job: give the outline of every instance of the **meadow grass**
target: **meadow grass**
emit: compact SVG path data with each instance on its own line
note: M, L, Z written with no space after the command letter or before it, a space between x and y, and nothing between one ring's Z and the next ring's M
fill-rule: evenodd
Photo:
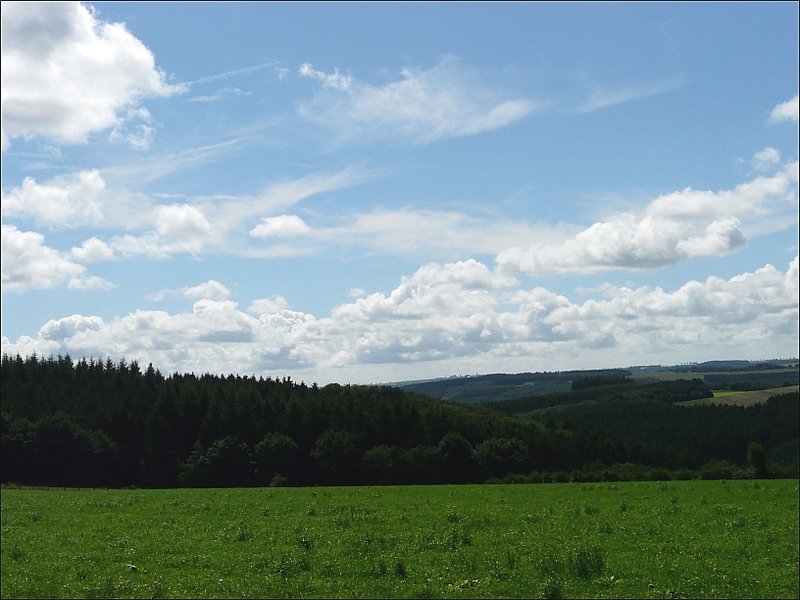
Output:
M136 597L147 598L384 597L667 598L798 598L798 482L794 480L704 481L523 485L132 490L2 490L2 597Z
M732 390L712 390L713 396L715 398L720 398L727 397L743 393L744 392Z

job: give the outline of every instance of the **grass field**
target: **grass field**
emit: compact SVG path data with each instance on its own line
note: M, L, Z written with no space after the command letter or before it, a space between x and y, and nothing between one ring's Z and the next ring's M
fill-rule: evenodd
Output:
M750 406L754 404L765 403L772 396L796 392L800 390L800 386L794 386L741 392L726 390L714 391L714 397L687 401L676 403L688 406L710 404L744 406Z
M2 597L203 597L461 597L798 598L798 482L794 480L702 481L482 486L137 490L2 490Z

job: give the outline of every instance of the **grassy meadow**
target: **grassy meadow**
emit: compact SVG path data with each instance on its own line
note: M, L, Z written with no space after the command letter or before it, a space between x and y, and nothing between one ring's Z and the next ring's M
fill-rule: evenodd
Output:
M798 483L795 479L760 481L696 481L526 485L128 490L2 489L2 597L164 597L225 598L304 597L466 597L798 598Z
M714 397L701 399L679 402L676 404L690 406L713 404L741 406L750 406L761 403L766 403L770 397L790 393L798 392L800 387L795 385L761 390L745 391L719 390L713 390Z

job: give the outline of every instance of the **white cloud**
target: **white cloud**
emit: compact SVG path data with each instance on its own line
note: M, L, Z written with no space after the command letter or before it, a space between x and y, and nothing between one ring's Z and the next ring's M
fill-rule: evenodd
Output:
M781 156L779 151L777 149L770 147L765 147L754 155L752 162L753 168L757 171L762 172L770 170L780 163Z
M578 112L587 113L624 103L662 94L676 89L683 86L685 82L682 78L670 78L672 79L637 84L615 89L598 89L578 108Z
M159 235L167 239L190 240L207 235L211 229L211 225L201 210L193 206L185 204L175 204L171 205L156 207L156 230Z
M128 116L126 111L146 97L166 96L183 91L184 87L168 85L163 73L156 68L153 54L120 23L110 23L100 20L92 9L76 2L8 2L2 4L2 90L3 134L6 138L43 136L64 143L84 143L90 134L122 125Z
M1 206L3 219L27 221L53 229L71 229L83 227L124 230L108 240L93 239L92 248L74 248L71 255L78 260L104 260L112 257L146 256L162 258L178 253L198 254L209 249L218 252L247 255L255 251L246 246L247 222L257 218L263 219L262 223L250 228L251 236L279 239L290 239L308 234L312 231L300 217L290 215L266 216L285 209L312 196L360 184L378 176L378 171L349 167L338 171L317 173L298 179L273 183L258 196L229 196L187 197L188 203L157 204L147 195L132 192L124 187L107 183L105 175L97 170L86 170L55 177L42 183L31 177L25 178L21 185L3 193ZM279 254L297 254L296 250L270 248ZM121 174L112 172L112 180Z
M298 73L302 76L314 79L322 83L323 87L327 87L342 91L346 91L351 88L353 81L352 75L342 75L336 68L332 74L328 74L318 70L313 69L313 66L309 63L305 63L298 69Z
M182 292L185 297L211 300L218 301L226 300L230 295L230 290L220 282L215 280L210 280L196 286L183 288Z
M600 270L651 268L699 257L726 255L746 244L742 219L758 225L758 219L767 218L772 214L794 210L797 200L798 163L793 161L773 176L760 177L729 190L716 192L687 189L663 195L650 202L641 214L627 213L618 214L605 221L596 223L560 243L534 243L524 247L512 247L501 252L497 258L497 265L512 272L535 273L595 272ZM785 220L776 227L785 228L791 226L791 222Z
M4 291L21 292L32 289L43 289L52 288L65 283L72 289L110 289L111 283L98 277L86 276L84 267L74 262L65 255L44 244L44 236L35 232L17 230L16 226L2 224L2 250L0 257L2 276L2 287Z
M59 176L46 183L38 183L33 177L25 177L21 187L12 188L9 193L2 196L2 214L4 218L31 218L38 224L54 228L71 228L101 224L105 217L105 206L104 193L106 185L98 170L86 170L64 176Z
M791 121L797 123L799 119L800 107L799 97L797 95L791 99L775 106L771 112L770 117L770 122L775 123L786 121Z
M216 102L229 97L240 97L252 95L252 92L247 92L237 87L227 87L217 90L214 94L208 95L202 95L194 96L188 99L189 102L201 103L210 102Z
M495 255L514 244L523 244L532 239L554 242L564 238L564 228L532 225L519 220L511 220L484 212L476 214L454 211L406 208L394 209L378 209L348 216L349 223L324 227L316 227L304 242L316 242L318 248L332 246L340 248L354 248L369 254L383 254L393 256L408 256L423 260L457 260L465 256L486 255ZM296 249L298 253L309 251L309 245L298 245Z
M589 364L624 367L632 356L644 363L668 363L725 355L757 358L795 353L798 335L798 257L794 258L783 273L771 265L727 279L710 277L704 281L689 281L673 291L645 286L637 288L604 286L599 296L579 302L545 288L515 289L511 282L476 261L425 265L387 294L373 293L336 308L325 318L289 309L283 297L255 300L245 313L231 300L201 299L188 312L138 311L106 321L96 316L75 315L47 322L35 336L21 336L16 342L3 338L3 353L30 352L135 358L141 362L152 362L164 371L284 373L326 381L385 381L388 374L411 377L445 373L447 368L485 372L536 369L536 364L558 364L562 368L584 368Z
M103 278L96 276L83 276L79 277L75 277L70 279L67 286L69 289L80 290L94 290L107 291L117 287L115 284Z
M536 102L525 99L504 99L497 94L483 87L452 58L447 58L429 70L406 68L401 71L402 79L379 86L359 82L336 71L330 74L315 70L306 63L300 69L300 74L322 82L323 90L314 100L299 106L300 115L311 121L330 127L338 133L340 143L356 139L398 140L418 144L429 143L440 139L472 135L504 127L530 114L539 107Z
M103 321L100 317L94 316L87 317L75 314L69 317L49 321L39 329L39 335L42 339L47 340L59 341L67 339L74 338L84 332L97 332L103 327Z
M285 210L310 197L339 189L355 186L378 177L379 171L348 167L338 171L316 173L297 179L277 182L269 185L260 195L227 199L208 207L208 216L217 232L238 232L243 224L254 219L267 217ZM276 217L278 221L272 222L273 227L283 225L294 229L297 234L302 227L299 217L284 215ZM235 247L245 253L247 249L240 246ZM228 243L227 250L231 250L232 246ZM259 225L254 230L259 232Z
M147 226L150 220L152 202L146 195L110 185L97 169L79 171L54 177L41 183L32 177L25 177L21 186L11 188L7 193L3 192L0 206L4 220L14 219L31 220L37 225L55 229L71 229L83 227L132 229Z
M284 297L276 295L269 298L262 298L254 300L247 309L249 313L257 315L270 314L278 313L288 308L290 306Z
M263 238L276 237L294 237L306 234L311 231L310 227L299 217L295 215L281 215L279 216L266 218L258 225L250 231L250 236Z
M212 75L206 76L184 83L185 86L193 86L230 78L253 73L261 70L269 66L274 63L261 63L247 67L235 69Z
M148 218L155 229L138 235L125 234L113 237L108 244L116 254L123 257L144 256L155 258L165 258L173 254L186 253L195 255L203 252L212 232L212 227L203 210L188 204L155 205Z
M230 295L230 290L223 284L213 279L195 286L189 286L178 288L169 288L160 290L150 295L149 298L154 301L160 301L171 296L180 296L191 299L219 301L223 301L228 299Z
M114 250L104 242L96 237L92 237L84 241L79 247L75 247L70 250L70 256L82 262L97 262L111 260L114 258Z
M126 112L125 118L113 128L108 138L113 142L121 142L126 143L136 150L145 150L149 148L155 135L156 130L154 126L152 117L147 109L142 107L136 108L129 108Z

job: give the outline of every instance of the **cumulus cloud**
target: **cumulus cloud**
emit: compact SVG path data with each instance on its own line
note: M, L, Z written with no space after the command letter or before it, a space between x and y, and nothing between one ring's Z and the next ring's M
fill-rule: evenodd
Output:
M210 280L206 282L195 286L183 288L182 291L183 295L190 298L206 299L216 301L226 300L230 295L230 290L220 282L215 280Z
M770 114L770 122L777 123L787 121L797 123L799 119L800 105L798 96L796 96L785 102L779 104L774 107Z
M534 112L539 107L536 102L526 99L506 99L484 87L452 57L429 69L403 68L400 79L380 86L357 81L336 71L329 73L316 70L308 63L300 67L300 74L321 82L323 89L314 100L300 105L299 112L307 120L327 126L336 131L340 141L379 139L423 144L446 138L468 136L504 127Z
M113 284L101 278L86 275L86 268L44 243L44 236L35 232L17 230L16 226L2 224L2 250L0 257L2 276L2 287L4 291L21 292L32 289L46 289L55 287L65 283L72 289L109 289Z
M40 136L64 143L84 143L90 134L110 128L120 128L131 115L126 112L147 97L166 96L182 91L183 87L168 84L164 75L156 66L152 52L120 23L103 22L92 9L76 2L10 2L2 4L2 89L3 135L5 140ZM144 144L150 137L150 130L141 130L135 143Z
M156 210L156 231L162 237L170 239L185 239L189 240L206 235L211 229L211 225L201 210L193 206L185 204L175 204L164 206L159 206Z
M53 228L72 228L90 225L98 225L104 220L105 204L104 195L105 183L98 170L85 170L64 176L59 176L46 183L38 183L33 177L26 177L20 187L12 188L9 193L2 196L2 213L4 218L29 218L40 224Z
M151 200L145 194L133 193L123 188L109 186L102 174L96 168L57 176L42 182L27 176L20 186L11 188L7 193L3 192L0 207L4 220L22 219L52 229L72 229L82 227L107 228L133 228L146 226L150 220Z
M770 170L780 163L781 157L780 153L777 149L770 147L765 147L754 155L752 163L753 167L756 171L762 172Z
M164 371L286 373L326 380L380 381L381 373L440 373L449 364L483 371L533 369L538 361L585 367L587 348L592 349L593 362L623 366L633 355L645 362L674 362L747 349L753 358L794 352L798 334L798 257L794 258L784 272L771 265L727 279L712 276L703 281L690 281L672 291L648 286L633 288L606 285L597 296L581 302L542 287L522 290L478 261L425 265L387 293L373 293L335 308L327 318L289 309L285 300L277 296L254 301L245 313L231 299L200 299L187 312L139 311L106 321L96 316L75 315L47 322L36 335L3 340L3 352L66 353L91 356L124 356L156 364Z
M39 329L39 335L43 340L60 341L75 338L79 336L84 332L97 332L103 327L103 321L100 317L94 316L87 317L75 314L69 317L49 321Z
M247 309L249 313L257 315L270 314L276 314L286 309L290 306L284 297L276 295L269 298L262 298L254 300Z
M641 214L620 213L605 221L595 223L560 243L533 243L526 247L512 247L501 252L497 258L498 266L511 272L534 273L594 272L611 269L633 269L658 267L693 258L725 255L743 246L746 242L741 219L753 220L796 205L798 174L798 162L792 162L774 175L760 177L731 189L717 192L697 190L689 188L663 195L650 202ZM777 209L770 206L771 202L777 204Z
M299 217L295 215L281 215L279 216L266 218L258 225L250 231L250 236L263 238L276 237L296 237L307 233L311 231L310 227Z
M70 252L76 260L104 260L112 257L148 256L161 259L177 253L199 254L210 248L215 251L248 255L246 224L260 218L263 222L249 229L252 237L290 240L311 233L311 229L299 216L284 214L272 215L312 196L362 183L378 176L378 172L350 166L338 171L317 173L296 179L276 182L256 196L216 196L189 198L188 202L159 204L147 195L133 192L113 182L121 174L87 170L62 175L43 181L27 176L20 185L3 192L1 206L3 220L28 222L54 230L86 227L123 230L109 239L89 241L91 248L75 248ZM283 248L278 254L294 254L293 249Z
M230 295L230 290L223 284L213 279L195 286L189 286L178 288L163 289L151 295L150 300L159 301L171 296L180 296L191 299L219 301L227 300Z
M114 250L104 242L96 237L92 237L84 241L81 245L70 250L70 256L79 261L84 262L97 262L110 260L114 258Z

